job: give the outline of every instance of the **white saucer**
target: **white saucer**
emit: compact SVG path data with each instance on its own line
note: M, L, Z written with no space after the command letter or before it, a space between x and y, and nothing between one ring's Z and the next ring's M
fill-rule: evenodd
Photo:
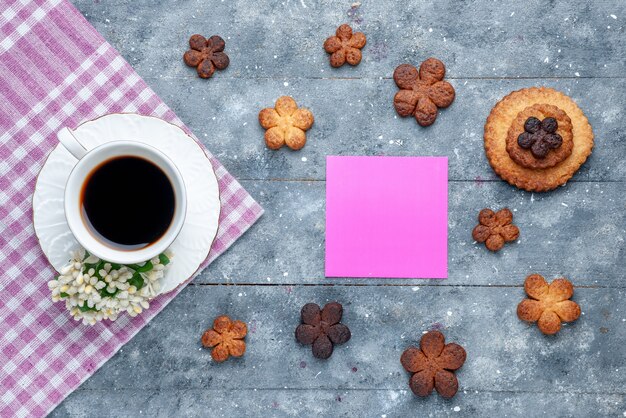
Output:
M220 207L218 182L210 162L200 145L180 128L159 118L132 114L111 114L83 123L73 132L88 148L116 140L132 140L150 144L169 156L178 168L184 180L188 196L186 220L179 235L170 247L174 255L173 262L168 268L162 281L160 294L169 292L191 277L207 257L217 232ZM66 221L63 206L65 185L76 160L60 143L49 155L39 174L33 197L33 214L35 231L44 253L57 272L69 261L69 252L80 247L74 238Z

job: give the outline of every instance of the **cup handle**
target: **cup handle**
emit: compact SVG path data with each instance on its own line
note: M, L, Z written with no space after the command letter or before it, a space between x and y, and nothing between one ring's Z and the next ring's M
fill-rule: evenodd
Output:
M64 127L57 133L57 137L59 141L76 159L80 160L87 152L87 148L83 145L69 128Z

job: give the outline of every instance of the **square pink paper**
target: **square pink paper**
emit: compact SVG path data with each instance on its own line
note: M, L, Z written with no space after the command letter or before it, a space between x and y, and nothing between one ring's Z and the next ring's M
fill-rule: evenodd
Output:
M327 277L447 278L447 250L448 162L447 157L351 157L327 156L326 209L326 262L325 273Z

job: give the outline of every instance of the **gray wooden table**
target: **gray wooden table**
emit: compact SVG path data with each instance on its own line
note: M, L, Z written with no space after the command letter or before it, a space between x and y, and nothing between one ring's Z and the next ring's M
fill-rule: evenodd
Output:
M52 416L410 416L626 416L626 163L626 125L623 114L626 104L625 1L526 1L522 2L366 1L361 5L339 0L227 1L74 0L75 4L266 209L265 217L189 286L151 323L53 412ZM432 155L449 157L449 277L446 281L324 278L324 231L325 157L329 155ZM487 163L482 146L483 125L492 106L511 90L544 84L570 94L588 115L596 136L596 147L590 159L566 186L546 194L530 194L499 181ZM443 329L448 339L465 345L469 358L457 375L461 386L456 398L446 401L436 395L419 400L408 389L408 377L399 364L400 353L433 326ZM401 62L417 64L432 55L447 63L448 77L457 90L457 99L427 130L396 116L391 103L396 88L390 75ZM575 300L583 307L580 321L564 327L556 337L548 337L516 319L516 305L523 297L522 280L533 271L551 279L565 275L576 284ZM342 301L353 338L327 361L314 360L308 347L298 346L293 336L302 304L325 301ZM286 93L316 114L306 147L299 152L267 150L257 120L258 111ZM226 313L249 324L248 349L244 358L217 365L200 345L199 336L217 315ZM471 232L481 207L510 207L521 230L520 240L494 255L472 241ZM181 60L192 33L224 36L231 65L210 80L201 80ZM368 34L362 65L332 69L322 48L323 41L344 21Z

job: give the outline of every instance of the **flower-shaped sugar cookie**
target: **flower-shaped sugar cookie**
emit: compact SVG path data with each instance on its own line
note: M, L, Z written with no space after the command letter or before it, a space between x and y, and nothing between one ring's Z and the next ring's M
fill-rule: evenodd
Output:
M223 315L216 318L212 328L206 330L201 339L202 345L208 348L212 348L211 355L216 362L222 362L226 360L231 356L240 357L245 353L246 345L243 340L247 333L247 325L243 322L238 320L232 321L227 315Z
M460 345L453 343L445 344L444 335L438 331L430 331L423 335L420 341L420 348L411 346L402 353L400 361L405 370L412 373L409 385L415 395L423 397L429 396L434 388L443 398L452 398L458 390L458 380L453 372L463 365L466 359L466 352Z
M561 322L571 322L577 320L581 313L579 305L576 302L569 300L573 295L574 290L571 282L564 278L555 279L550 285L540 274L532 274L525 279L524 288L529 298L522 300L517 308L517 315L521 320L529 322L537 322L538 326L542 333L549 335L557 333L561 327Z
M394 81L400 89L394 97L394 107L400 116L405 117L413 115L420 126L429 126L435 122L438 108L446 108L454 101L455 91L452 85L443 79L445 75L445 66L439 59L429 58L420 65L419 71L413 66L409 64L403 64L397 67L393 75Z
M478 217L479 223L472 231L472 236L477 242L482 243L484 242L486 247L490 250L495 252L501 249L507 241L515 241L519 236L519 228L512 223L513 219L513 214L507 207L496 212L486 208L481 210Z
M305 146L306 140L306 136L305 131L311 128L314 122L313 114L307 109L299 108L294 99L288 96L283 96L277 99L274 108L263 108L259 114L259 122L261 126L267 130L265 134L265 141L268 148L276 150L285 145L294 150L298 150Z
M362 58L362 54L360 50L366 45L366 36L361 32L353 32L351 27L347 24L343 24L336 29L336 36L332 36L326 39L324 46L325 51L330 54L330 63L333 68L341 67L346 62L353 66L358 65Z
M195 34L190 37L189 44L191 49L185 52L183 57L185 64L192 67L196 67L199 77L204 78L211 78L216 69L223 70L229 65L229 57L223 52L225 47L225 42L219 35L214 35L207 39L201 35Z
M316 303L308 303L304 305L301 311L301 324L296 328L295 335L297 341L304 345L312 344L312 350L314 357L321 359L327 359L332 355L334 345L346 343L351 337L351 333L348 327L340 322L342 318L343 310L342 305L336 302L330 302L321 309Z

